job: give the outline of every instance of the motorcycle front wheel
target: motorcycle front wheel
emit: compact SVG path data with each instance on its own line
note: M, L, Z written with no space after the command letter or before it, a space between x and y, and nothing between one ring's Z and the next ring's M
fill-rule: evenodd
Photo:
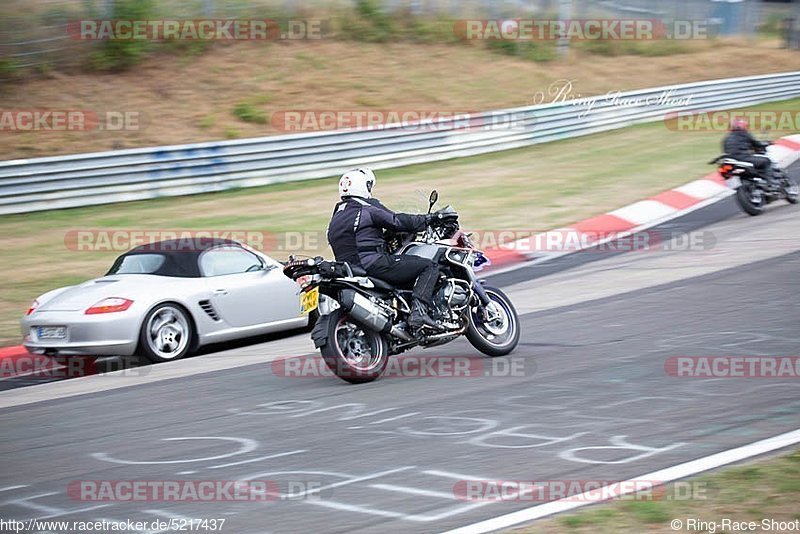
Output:
M490 286L483 286L492 303L490 305L493 309L489 313L485 313L482 305L477 305L470 308L469 313L469 323L466 334L467 339L476 349L485 354L494 357L507 355L515 349L519 341L520 333L518 316L515 307L508 297L500 289Z
M798 204L798 197L800 194L800 187L797 182L797 181L792 178L787 178L785 188L786 199L789 203L794 204Z
M361 326L350 318L345 311L340 308L331 313L328 320L327 343L320 348L320 353L329 369L341 379L351 383L363 383L372 381L381 376L387 366L389 354L386 341L380 333Z

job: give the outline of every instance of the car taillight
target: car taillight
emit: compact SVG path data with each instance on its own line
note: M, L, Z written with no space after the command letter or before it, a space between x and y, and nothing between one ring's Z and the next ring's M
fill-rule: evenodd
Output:
M112 297L101 300L86 310L85 314L89 315L92 314L99 314L119 312L127 310L133 304L132 300L122 298Z
M26 316L31 314L37 309L40 304L38 300L34 300L28 309L25 314Z

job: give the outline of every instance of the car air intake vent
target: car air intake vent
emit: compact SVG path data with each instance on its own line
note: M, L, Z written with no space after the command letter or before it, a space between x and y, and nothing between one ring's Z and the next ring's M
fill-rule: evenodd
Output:
M219 317L216 312L209 300L203 300L198 303L201 308L205 311L210 318L215 321L219 321Z

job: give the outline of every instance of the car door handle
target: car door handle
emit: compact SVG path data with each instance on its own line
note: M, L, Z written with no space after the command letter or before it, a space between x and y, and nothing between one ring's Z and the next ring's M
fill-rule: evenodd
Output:
M216 289L212 292L216 295L226 295L228 294L228 290L224 289Z

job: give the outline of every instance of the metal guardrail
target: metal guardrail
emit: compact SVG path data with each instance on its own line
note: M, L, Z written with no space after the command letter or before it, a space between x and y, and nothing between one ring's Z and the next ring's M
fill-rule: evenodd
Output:
M0 215L210 192L335 176L353 165L368 165L380 169L481 154L596 133L642 123L664 120L667 114L680 111L723 110L800 96L800 76L799 72L708 81L620 93L616 102L601 96L593 105L583 100L509 109L470 115L469 120L441 119L415 127L391 125L369 130L346 130L275 136L243 140L103 152L0 162ZM659 104L658 99L667 94L672 104Z

